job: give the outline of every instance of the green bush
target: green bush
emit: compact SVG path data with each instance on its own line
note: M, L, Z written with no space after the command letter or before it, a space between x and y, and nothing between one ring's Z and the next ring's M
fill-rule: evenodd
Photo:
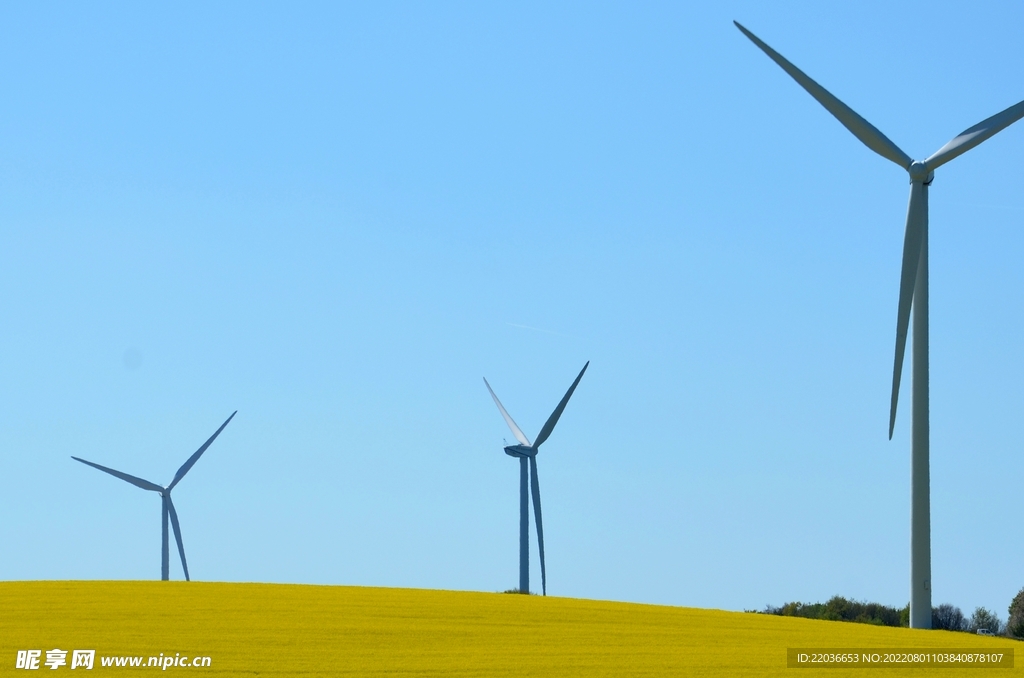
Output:
M811 603L789 602L779 607L767 606L763 613L776 615L858 623L895 627L909 627L910 606L897 608L875 603L857 601L835 596L825 603ZM943 604L932 609L932 629L975 632L979 628L991 628L995 634L1001 628L998 618L982 608L971 621L966 619L959 608L950 604ZM1017 616L1020 635L1024 638L1024 590L1013 600L1019 611Z
M765 614L806 618L871 624L883 626L904 626L902 610L875 603L861 602L847 599L840 596L835 596L824 603L805 604L798 602L785 603L782 607L769 606L764 610Z

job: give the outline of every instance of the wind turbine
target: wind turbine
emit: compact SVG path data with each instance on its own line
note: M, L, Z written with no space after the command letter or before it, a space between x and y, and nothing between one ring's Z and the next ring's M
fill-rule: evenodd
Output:
M169 557L168 516L174 533L186 581L190 580L181 535L178 518L171 497L171 491L181 480L237 413L236 410L205 443L180 467L169 485L165 487L137 477L73 456L75 460L121 479L143 489L159 493L162 499L162 546L161 579L165 581L169 579Z
M928 266L928 189L933 180L935 169L973 148L1024 116L1024 100L964 131L923 161L915 161L873 126L736 21L736 27L793 78L867 147L909 172L911 186L903 250L889 424L889 439L893 435L901 375L912 308L913 312L913 347L911 449L911 572L910 627L931 629L930 512L929 485Z
M542 591L546 596L546 576L541 504L536 458L540 445L548 439L575 389L589 365L589 360L543 426L534 443L531 443L507 412L484 377L484 381L499 410L520 445L505 446L505 453L520 460L520 578L519 591L525 593L529 592L529 508L527 484L528 466L538 541L542 579Z

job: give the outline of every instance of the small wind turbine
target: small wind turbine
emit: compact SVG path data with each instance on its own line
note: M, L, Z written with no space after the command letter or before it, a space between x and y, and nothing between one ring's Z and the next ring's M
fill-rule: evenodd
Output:
M192 467L237 413L236 410L205 443L180 467L169 485L164 487L143 479L73 456L75 460L121 479L143 489L159 493L162 498L162 546L161 579L165 581L169 579L169 557L168 516L172 525L180 557L185 579L190 580L189 576L178 519L170 494L172 490Z
M580 380L589 365L588 361L542 428L534 443L531 443L504 408L484 377L485 384L515 438L522 444L504 447L505 454L520 458L520 578L519 591L525 593L529 593L529 514L527 480L528 465L538 540L542 580L542 591L546 596L546 578L541 503L536 458L540 446L549 437Z
M893 434L902 368L912 307L914 312L911 445L911 570L910 626L914 628L931 628L929 454L928 318L928 189L933 180L935 169L978 145L1024 116L1024 100L964 131L925 160L915 161L873 126L736 21L739 29L871 150L902 167L909 173L911 186L903 250L889 424L889 439Z

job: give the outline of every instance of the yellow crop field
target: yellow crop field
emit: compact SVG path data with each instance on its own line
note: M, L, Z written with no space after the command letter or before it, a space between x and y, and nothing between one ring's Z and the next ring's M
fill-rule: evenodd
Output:
M0 582L0 674L26 675L15 668L18 650L40 650L45 662L48 650L95 649L94 674L154 673L144 666L149 656L210 657L209 667L168 666L169 673L245 676L700 676L863 675L962 675L964 670L911 668L805 670L787 668L787 647L1015 648L1024 644L999 638L720 611L563 598L446 591L327 586L148 581L144 582ZM101 657L142 656L142 668L101 666ZM1019 675L1023 659L1018 656L1015 669L988 669L983 675ZM58 671L71 671L71 653Z

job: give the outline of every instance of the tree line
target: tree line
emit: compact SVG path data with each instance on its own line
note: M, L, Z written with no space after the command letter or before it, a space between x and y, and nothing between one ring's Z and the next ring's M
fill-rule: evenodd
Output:
M909 604L901 609L876 603L857 601L835 596L824 603L812 603L790 602L777 607L769 605L763 610L750 612L824 620L840 621L897 627L909 627ZM950 604L942 604L932 609L932 629L976 633L983 629L993 634L1024 639L1024 588L1013 599L1008 609L1008 620L1004 623L995 612L979 606L969 618L960 608Z

